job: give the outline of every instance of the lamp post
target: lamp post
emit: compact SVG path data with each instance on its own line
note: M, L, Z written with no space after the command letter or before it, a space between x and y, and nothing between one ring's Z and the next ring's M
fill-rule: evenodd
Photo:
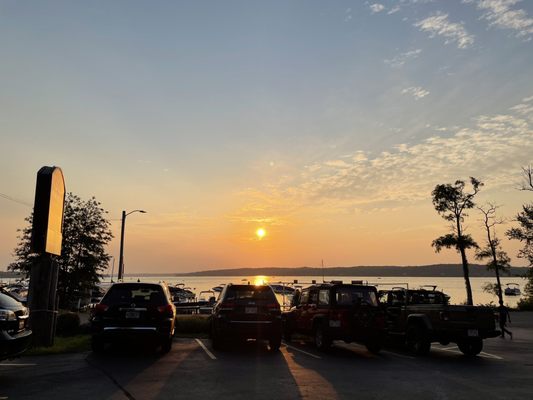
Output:
M142 213L146 213L146 211L142 210L134 210L128 213L127 214L125 210L122 213L121 234L120 250L119 261L119 267L117 281L119 281L123 280L124 270L123 257L124 241L125 221L127 216L133 213L137 212Z

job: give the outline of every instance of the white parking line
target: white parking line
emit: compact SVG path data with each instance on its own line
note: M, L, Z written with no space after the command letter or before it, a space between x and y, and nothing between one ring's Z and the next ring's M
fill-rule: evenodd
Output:
M205 352L212 360L216 360L217 359L215 355L206 347L200 339L196 338L196 341Z
M410 359L412 360L417 358L413 356L410 356L402 354L387 350L381 350L380 353L388 354L394 356L406 359Z
M321 357L311 353L305 351L295 347L287 344L284 342L282 343L288 348L299 352L314 358L317 359L321 359Z
M463 354L462 353L456 346L451 346L453 347L445 347L447 348L439 347L432 347L433 349L438 350L450 352L459 354ZM492 359L502 360L505 359L501 357L496 355L484 352L480 352L479 355L480 357Z

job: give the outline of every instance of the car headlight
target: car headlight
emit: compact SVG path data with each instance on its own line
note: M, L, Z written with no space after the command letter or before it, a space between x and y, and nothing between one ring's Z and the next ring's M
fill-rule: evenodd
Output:
M17 319L17 318L14 312L10 310L0 310L0 321L13 321Z

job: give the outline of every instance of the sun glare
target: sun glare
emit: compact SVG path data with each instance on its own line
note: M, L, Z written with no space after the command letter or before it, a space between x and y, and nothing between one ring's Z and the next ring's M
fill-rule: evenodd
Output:
M256 232L256 236L260 239L262 239L264 236L265 238L266 232L263 228L258 228Z

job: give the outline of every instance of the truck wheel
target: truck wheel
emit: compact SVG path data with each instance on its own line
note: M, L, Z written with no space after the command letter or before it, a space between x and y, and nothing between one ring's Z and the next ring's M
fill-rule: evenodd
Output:
M458 342L457 344L461 352L466 356L475 356L479 354L482 350L483 348L483 344L482 339L478 338L474 338L472 339L468 339Z
M427 355L430 351L431 343L429 340L425 329L419 326L415 325L410 325L407 331L406 338L406 343L407 347L417 355L422 356Z
M332 342L322 324L318 324L315 328L314 333L314 341L315 345L318 350L326 350L331 346Z

